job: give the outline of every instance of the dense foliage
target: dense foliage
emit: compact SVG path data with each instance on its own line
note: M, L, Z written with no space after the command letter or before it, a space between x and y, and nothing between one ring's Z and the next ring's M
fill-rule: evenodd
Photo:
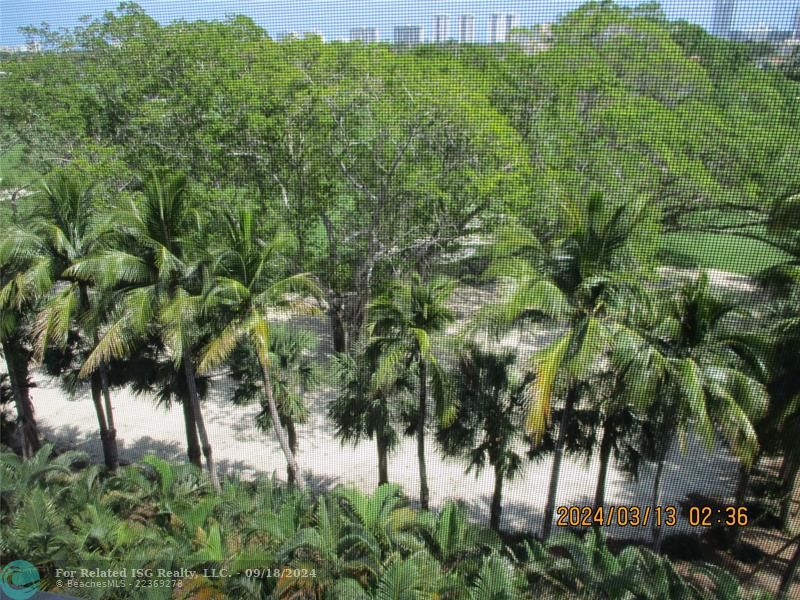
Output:
M214 492L207 477L192 465L176 465L151 456L110 476L75 452L50 458L52 448L46 445L28 462L9 452L0 453L3 513L0 528L4 558L24 558L38 567L45 589L62 590L83 598L280 598L393 599L430 598L476 600L508 600L529 598L686 599L737 598L741 588L722 570L699 564L687 579L669 561L644 548L629 548L615 555L599 533L563 534L544 544L531 540L509 546L492 530L470 523L465 507L448 501L438 513L414 510L398 485L383 484L371 496L346 487L314 497L265 478L251 483L227 480L219 492ZM125 581L127 587L69 589L61 570L100 569L109 572L125 570L126 576L83 577L83 581ZM159 569L184 575L149 578L152 582L168 581L176 586L135 589L134 569Z

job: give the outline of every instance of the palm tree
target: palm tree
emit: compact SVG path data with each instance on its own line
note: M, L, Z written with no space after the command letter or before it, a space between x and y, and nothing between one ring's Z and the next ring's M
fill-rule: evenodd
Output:
M414 428L417 439L417 452L420 480L420 501L423 509L427 509L429 504L429 492L425 456L425 433L428 405L428 370L430 369L439 420L444 423L449 422L454 414L453 405L443 392L442 374L432 349L431 334L444 330L447 324L454 320L453 313L444 305L452 290L452 286L444 281L425 283L415 274L408 285L396 285L369 306L370 324L370 336L380 349L380 362L376 375L379 386L398 379L398 371L416 365L418 380L418 403Z
M9 381L16 408L21 450L24 457L31 458L41 447L40 439L30 395L30 371L31 351L24 343L24 329L31 315L35 302L50 291L52 284L50 259L37 237L19 226L15 218L8 225L0 228L0 350L5 358Z
M594 410L588 412L592 413L601 432L600 436L598 456L599 467L593 506L595 510L605 505L606 484L608 471L613 453L617 457L631 452L630 444L636 418L631 406L630 399L620 392L620 380L617 374L611 371L593 380L591 394ZM594 435L591 442L595 441Z
M523 405L521 389L512 383L510 371L516 359L514 352L493 353L482 350L474 343L468 345L460 355L452 377L454 388L453 393L459 400L456 416L450 425L439 429L437 437L446 454L469 458L468 472L473 468L478 475L487 463L494 469L495 485L490 508L490 526L498 531L501 518L503 486L505 479L514 477L521 468L522 459L513 449L515 439L519 432L517 423Z
M154 171L144 183L142 196L117 215L119 243L114 249L103 251L76 262L66 273L79 279L92 278L99 286L116 290L116 305L98 342L81 369L81 376L87 376L113 359L123 359L131 355L138 341L143 341L154 335L158 337L171 357L176 370L180 369L186 381L192 414L213 487L219 489L219 481L196 387L196 349L202 338L202 285L203 266L200 239L200 215L192 204L186 177L180 173Z
M408 552L422 549L422 545L414 533L420 528L422 521L414 510L409 507L399 485L385 484L379 486L370 497L354 488L338 488L334 494L339 499L349 519L365 528L378 542L384 553L392 552L399 550Z
M300 328L281 325L272 328L270 338L270 368L272 375L273 394L277 403L282 426L285 427L291 451L297 457L299 450L297 425L308 422L309 412L303 397L316 384L316 374L310 353L316 345L316 339L311 332ZM231 375L237 382L233 397L235 403L248 402L261 397L262 377L259 363L251 345L240 345L231 356ZM268 410L266 407L256 418L257 425L264 431L270 431L272 421ZM288 480L291 486L296 484L293 471L288 471Z
M747 470L758 450L758 438L753 424L765 415L768 403L768 394L749 366L750 359L755 353L747 348L747 339L736 332L735 306L717 299L712 295L707 277L703 274L695 281L684 285L659 319L659 326L641 337L629 330L615 340L614 362L619 366L625 395L647 415L649 423L645 425L644 454L657 462L653 493L653 505L658 506L661 478L666 459L676 437L684 441L689 428L711 447L716 435L716 428ZM647 409L638 398L657 398ZM658 548L659 531L654 523L653 533L654 543Z
M201 373L207 373L223 363L243 340L247 340L256 355L261 372L266 407L287 463L290 478L302 489L303 483L298 463L287 434L282 424L275 396L270 363L270 321L267 313L269 309L280 306L292 306L292 301L286 297L291 293L301 293L319 298L320 293L315 284L304 274L281 278L277 263L282 240L274 238L271 244L262 239L257 230L253 213L246 209L235 212L225 213L225 227L213 252L215 259L211 288L207 295L204 311L218 313L220 322L217 332L203 350L199 369Z
M198 468L202 468L202 452L191 403L190 392L187 380L181 370L176 368L159 338L153 336L146 342L138 344L131 357L124 362L118 369L113 361L109 370L112 384L116 386L129 385L134 393L154 399L155 405L168 410L176 403L180 405L184 421L187 446L187 455L190 463ZM202 401L207 397L209 389L209 377L197 376L195 380L197 394Z
M388 456L396 448L399 437L394 425L396 404L392 402L399 396L412 390L414 384L408 371L396 371L397 378L378 385L377 372L380 361L380 344L373 342L359 343L350 353L335 354L333 361L333 372L338 385L339 392L328 408L328 414L337 426L336 435L341 441L356 444L363 438L375 439L378 465L378 486L389 483Z
M484 560L474 585L469 591L469 600L514 600L524 597L518 588L515 579L513 566L509 560L496 553L493 553L484 559Z
M529 369L534 379L528 387L528 408L525 427L536 445L540 444L551 423L553 401L560 395L564 400L555 447L541 536L546 539L551 530L559 478L568 428L580 396L581 383L598 374L618 330L640 310L646 296L640 284L647 272L649 252L646 247L652 233L652 218L643 199L631 204L606 203L600 194L591 194L584 206L574 201L562 206L562 225L554 239L546 239L523 227L513 227L501 233L494 246L494 265L489 275L516 278L515 290L507 301L479 312L476 321L500 331L509 329L525 319L549 319L567 330L549 345L533 354Z
M761 439L766 451L772 453L783 453L780 475L782 480L780 509L779 514L782 529L786 530L789 524L790 510L800 470L800 451L796 442L800 434L800 373L798 369L798 349L800 342L800 317L797 313L797 303L800 298L800 278L789 278L787 290L776 290L774 305L770 315L774 325L766 330L763 341L768 349L770 378L768 386L772 400L769 411L760 428Z
M99 322L106 307L107 295L100 290L91 288L89 282L67 275L68 268L88 256L100 246L102 234L92 225L97 211L92 205L91 188L78 174L60 170L50 176L42 185L40 193L26 197L26 201L33 204L28 231L37 236L43 252L48 258L55 286L44 300L44 305L36 317L33 329L34 359L41 361L47 348L54 347L62 351L66 350L70 336L84 340L78 352L85 358L87 350L97 344ZM113 471L118 467L118 455L107 367L104 362L91 376L91 394L99 424L100 434L106 466Z
M449 571L469 571L479 563L479 559L488 550L499 550L502 545L501 539L496 531L470 522L464 505L448 499L438 514L425 513L424 519L428 520L427 526L423 531L431 554Z

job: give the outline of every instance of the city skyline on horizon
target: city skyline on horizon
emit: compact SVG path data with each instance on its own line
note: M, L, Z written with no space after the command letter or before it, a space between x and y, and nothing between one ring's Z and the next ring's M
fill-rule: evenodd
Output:
M163 24L176 20L212 20L240 14L250 17L273 37L294 33L318 33L329 40L348 40L353 29L372 27L380 32L380 41L390 41L392 31L399 26L422 26L427 31L433 31L436 17L445 14L451 23L450 38L459 40L458 24L462 15L472 15L474 19L474 37L476 42L491 42L491 14L518 14L517 25L526 27L555 20L586 2L571 0L547 0L535 3L518 0L479 2L475 0L454 0L434 1L414 0L401 6L388 0L343 0L336 3L319 0L297 0L293 3L298 8L288 11L283 2L237 0L222 3L208 0L194 0L190 2L162 0L143 0L138 2L147 13ZM24 43L25 37L17 31L18 27L46 22L55 28L76 26L83 15L100 16L103 11L116 8L118 1L96 0L72 0L57 8L43 0L1 0L0 5L0 46L12 46ZM793 30L794 15L800 7L800 0L783 2L737 2L737 9L730 22L732 30L743 30L763 24L773 29ZM668 18L691 21L714 31L717 0L707 0L701 4L679 0L667 0L660 3ZM642 2L620 1L621 6L634 6Z

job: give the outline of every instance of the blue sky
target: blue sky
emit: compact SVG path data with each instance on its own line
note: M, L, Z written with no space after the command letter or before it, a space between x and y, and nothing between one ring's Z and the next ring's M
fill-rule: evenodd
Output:
M455 29L457 15L470 12L476 16L476 34L479 40L485 39L488 14L495 12L512 12L520 14L520 25L526 25L555 20L560 15L582 4L581 0L498 0L488 1L466 0L160 0L142 0L138 3L152 16L163 23L176 19L215 19L231 14L246 14L274 36L293 31L317 31L329 39L344 39L351 27L369 25L378 26L382 39L389 39L394 25L412 23L421 24L430 31L432 15L441 13L451 14L451 28ZM16 28L26 25L37 25L44 21L55 27L75 26L82 15L96 16L117 6L117 0L0 0L0 45L16 45L25 41ZM800 0L739 0L735 28L744 28L761 23L774 27L787 28L796 7L800 7ZM709 27L714 0L662 0L662 5L670 18L687 20ZM622 1L629 6L638 2Z

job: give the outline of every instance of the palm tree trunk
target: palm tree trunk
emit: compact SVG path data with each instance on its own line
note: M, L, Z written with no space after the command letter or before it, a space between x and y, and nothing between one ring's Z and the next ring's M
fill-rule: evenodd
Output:
M333 344L334 352L340 353L347 351L349 345L347 331L342 314L342 310L338 304L331 303L331 307L329 313L333 335Z
M612 435L609 431L611 427L610 420L604 421L604 429L600 449L599 458L600 464L596 489L594 503L594 509L596 510L604 505L605 499L606 482L612 447Z
M97 371L92 373L90 384L95 408L100 426L100 433L106 467L114 472L118 467L118 451L116 443L116 432L114 426L113 413L110 396L108 378L108 366L103 362ZM88 309L90 302L86 283L80 283L78 287L80 302L84 309ZM99 341L96 329L92 334L93 347L97 347ZM101 392L105 402L104 408L101 402Z
M290 449L293 455L297 458L298 452L298 439L295 425L292 418L287 416L284 419L286 426L286 430ZM295 486L296 480L295 472L287 467L287 471L288 483Z
M294 479L294 484L297 488L302 489L304 484L295 455L292 451L288 437L281 423L281 421L273 395L272 388L271 379L267 365L261 362L261 366L264 390L267 405L280 446L287 462L287 470L290 474L290 479Z
M495 484L490 507L490 527L496 531L499 531L502 508L502 500L504 477L503 470L500 463L494 464Z
M666 460L666 454L658 460L653 486L652 501L651 500L653 514L659 514L660 499L661 491L661 481ZM651 526L653 550L657 553L660 553L661 541L661 530L657 519L651 520Z
M379 481L378 486L389 483L388 472L388 445L386 437L380 428L376 432L376 440L378 460Z
M425 430L427 407L427 366L424 359L420 359L419 364L419 398L417 428L417 450L420 481L420 501L422 509L427 510L429 507L429 492L425 456Z
M571 417L572 409L577 397L577 386L571 385L567 393L565 404L561 417L559 432L554 451L554 459L552 465L542 531L542 536L543 540L547 540L550 534L555 510L556 497L565 442L567 426Z
M118 449L116 441L116 432L114 422L107 368L105 364L101 364L99 371L102 393L105 404L105 421L107 425L106 430L108 450L103 449L107 467L114 472L119 467Z
M749 485L751 470L743 465L740 465L736 488L734 494L734 506L742 506L746 503L747 491Z
M213 487L216 491L220 491L221 488L212 454L212 450L205 426L196 386L194 366L191 359L188 354L183 357L184 370L198 434L202 445L202 450L205 457L210 479Z
M784 459L785 464L780 507L780 520L781 530L788 530L796 483L800 469L800 461L797 456L788 452Z
M748 469L744 464L740 464L736 488L734 494L734 506L740 507L745 505L752 467ZM737 542L742 528L737 526L728 529L728 542L731 546ZM757 456L753 466L757 463L759 457Z
M96 371L92 373L90 380L91 395L98 421L100 436L104 459L107 468L112 469L113 452L109 447L109 439L107 423L102 401L102 387L99 375Z
M181 403L184 417L187 441L187 452L190 463L202 469L201 452L196 423L194 415L189 398L184 398Z
M28 382L28 363L27 354L14 336L3 342L3 350L5 355L9 377L18 417L21 449L24 458L30 458L40 449L41 445L33 408L30 398Z
M797 546L785 570L780 582L777 597L780 598L789 598L789 593L800 563L800 542L798 542Z

